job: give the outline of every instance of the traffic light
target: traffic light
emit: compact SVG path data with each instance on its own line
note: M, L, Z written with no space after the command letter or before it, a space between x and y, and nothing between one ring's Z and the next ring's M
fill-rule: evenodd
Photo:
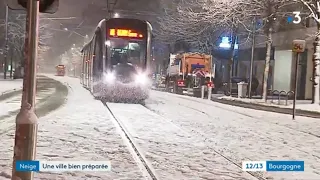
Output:
M55 13L58 9L59 4L59 0L37 0L40 1L39 10L40 13L51 13L51 14ZM7 4L10 9L15 10L25 10L27 7L28 0L7 0Z

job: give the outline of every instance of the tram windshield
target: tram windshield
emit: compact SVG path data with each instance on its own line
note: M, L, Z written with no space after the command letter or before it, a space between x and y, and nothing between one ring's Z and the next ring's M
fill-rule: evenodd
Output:
M144 41L131 41L124 39L119 39L110 39L108 43L109 43L110 46L111 58L112 65L116 65L119 63L123 64L124 63L130 63L135 66L138 67L142 67L145 61L146 55L146 51L145 53L146 46Z

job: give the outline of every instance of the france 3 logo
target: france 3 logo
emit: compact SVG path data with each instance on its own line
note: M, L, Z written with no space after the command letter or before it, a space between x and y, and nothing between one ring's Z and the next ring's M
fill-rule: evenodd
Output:
M294 15L292 16L288 16L287 18L287 22L290 23L299 24L302 20L301 16L299 15L301 14L300 11L295 11L291 13Z
M304 161L246 161L242 162L242 170L245 171L274 171L272 172L281 171L292 171L296 172L301 171L299 172L304 171Z

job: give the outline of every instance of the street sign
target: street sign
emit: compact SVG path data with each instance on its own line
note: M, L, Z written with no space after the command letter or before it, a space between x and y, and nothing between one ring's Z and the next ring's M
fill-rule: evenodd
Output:
M306 41L304 40L293 40L293 44L292 51L297 53L301 53L305 51L306 45Z
M294 83L295 81L294 92L294 96L292 112L292 117L293 121L295 119L296 107L297 92L298 84L298 70L300 55L305 51L306 45L306 41L304 40L293 40L293 44L292 51L295 52L296 52L295 59L296 59L295 68L295 78Z

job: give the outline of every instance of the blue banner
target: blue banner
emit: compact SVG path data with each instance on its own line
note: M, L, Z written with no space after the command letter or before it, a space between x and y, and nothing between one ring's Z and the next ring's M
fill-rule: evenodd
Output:
M266 171L304 171L304 161L266 161Z
M38 172L40 169L40 162L38 161L16 161L15 168L16 166L16 171L33 171Z

